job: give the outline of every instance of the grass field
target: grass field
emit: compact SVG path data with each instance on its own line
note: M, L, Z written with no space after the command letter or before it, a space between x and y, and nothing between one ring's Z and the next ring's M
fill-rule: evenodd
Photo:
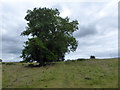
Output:
M5 88L117 88L118 86L118 59L99 59L97 60L90 60L76 61L58 62L57 62L54 64L42 67L25 67L28 65L25 63L15 63L15 62L11 64L7 63L3 63L2 66L2 87Z

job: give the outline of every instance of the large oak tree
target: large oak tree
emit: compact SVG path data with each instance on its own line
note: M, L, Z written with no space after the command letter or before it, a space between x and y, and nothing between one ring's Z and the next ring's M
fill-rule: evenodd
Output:
M27 14L25 17L26 20L28 21L27 26L25 31L21 33L21 35L26 36L32 36L32 38L28 38L28 41L25 42L24 49L23 48L21 57L27 62L31 62L36 61L40 63L40 66L43 66L45 62L53 61L57 61L64 60L65 53L69 53L71 51L75 51L78 45L78 43L74 37L73 36L73 32L77 30L78 30L78 21L76 20L70 21L68 17L64 18L60 17L58 9L40 8L34 8L33 10L29 10L28 9Z

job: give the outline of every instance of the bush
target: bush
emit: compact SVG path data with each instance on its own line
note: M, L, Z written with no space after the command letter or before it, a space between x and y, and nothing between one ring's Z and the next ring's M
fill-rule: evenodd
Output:
M5 64L5 62L2 62L2 64Z
M66 64L68 64L72 61L70 60L65 61Z
M71 60L71 62L75 62L77 60Z
M77 61L82 61L86 59L84 59L77 59Z
M69 64L76 61L77 60L68 60L64 62L67 64Z
M6 63L6 65L15 65L15 63Z
M25 63L25 61L20 61L20 63Z
M95 59L95 56L90 56L90 59Z
M33 67L35 65L31 64L28 64L29 67Z

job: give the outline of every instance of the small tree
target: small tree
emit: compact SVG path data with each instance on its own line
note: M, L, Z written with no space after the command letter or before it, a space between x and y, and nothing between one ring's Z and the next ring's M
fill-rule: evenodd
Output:
M95 56L90 56L90 59L95 59Z
M66 52L75 51L78 45L78 43L74 37L73 36L73 32L77 30L78 30L78 24L77 20L72 21L70 22L68 17L64 18L63 18L59 16L60 12L56 9L42 8L34 8L33 11L29 10L28 9L27 14L25 17L26 20L28 21L27 26L25 31L21 33L21 35L25 36L31 35L32 37L33 38L29 38L25 43L24 50L23 48L21 57L25 60L23 61L31 62L36 61L40 63L40 66L43 66L45 62L57 60L64 60L64 57Z

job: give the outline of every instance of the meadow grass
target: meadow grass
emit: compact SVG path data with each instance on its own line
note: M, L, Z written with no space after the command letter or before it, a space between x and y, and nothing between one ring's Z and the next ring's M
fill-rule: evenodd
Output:
M91 60L73 61L61 62L57 62L54 64L42 67L26 67L29 65L26 63L21 63L7 64L3 64L2 67L2 87L5 88L117 88L118 86L118 59L94 59L96 60Z

